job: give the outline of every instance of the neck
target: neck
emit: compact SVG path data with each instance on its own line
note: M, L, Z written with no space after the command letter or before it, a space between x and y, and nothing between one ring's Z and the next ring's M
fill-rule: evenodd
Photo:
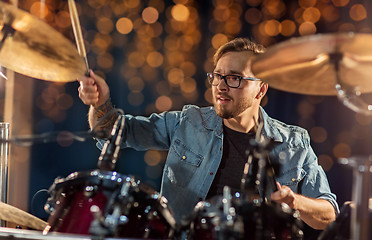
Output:
M249 109L252 111L244 112L236 117L228 119L223 119L223 122L225 126L236 131L241 132L247 133L255 130L256 122L258 122L259 112L259 108L254 108L256 109Z

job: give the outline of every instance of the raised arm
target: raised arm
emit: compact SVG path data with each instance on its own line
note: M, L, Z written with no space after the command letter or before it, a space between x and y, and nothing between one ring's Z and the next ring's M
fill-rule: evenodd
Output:
M78 78L80 85L78 89L79 93L79 97L83 103L90 106L88 117L89 124L91 129L102 134L102 137L106 137L108 136L117 117L117 113L110 114L110 116L105 116L109 111L113 109L112 104L110 100L110 92L109 88L104 79L95 74L91 69L90 72L90 76L82 76Z

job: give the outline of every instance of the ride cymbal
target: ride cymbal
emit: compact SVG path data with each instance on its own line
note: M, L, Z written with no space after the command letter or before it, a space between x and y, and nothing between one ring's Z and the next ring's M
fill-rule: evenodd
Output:
M255 76L268 83L270 87L285 91L296 93L312 95L337 95L336 86L339 83L343 89L350 90L360 93L365 93L372 92L372 34L337 33L335 34L320 34L290 39L268 48L266 52L255 56L252 60L252 71Z
M79 55L75 46L60 33L44 22L32 15L9 4L0 2L0 42L0 65L11 70L34 78L58 82L65 82L74 81L80 76L85 74L85 65L83 60Z

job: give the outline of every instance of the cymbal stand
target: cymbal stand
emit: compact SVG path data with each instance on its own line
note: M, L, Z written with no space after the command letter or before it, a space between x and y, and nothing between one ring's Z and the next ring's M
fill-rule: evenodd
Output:
M356 240L369 240L369 201L371 184L372 156L366 157L358 157L342 158L339 162L344 165L350 165L353 169L353 177L352 200L355 204L356 207L352 209L351 216L351 239ZM335 87L337 91L337 95L339 99L345 106L354 111L366 115L372 115L372 106L364 102L360 97L361 93L354 88L342 82L340 71L340 64L345 55L336 49L335 53L329 54L330 62L334 64L336 76L336 82Z
M341 164L349 166L353 168L353 182L352 197L352 201L355 205L355 207L351 209L351 221L350 225L351 229L351 234L350 239L357 240L369 240L369 200L371 184L372 159L372 155L367 158L365 157L358 157L342 158L338 160Z
M7 203L8 177L8 173L9 151L9 143L7 142L2 142L4 143L0 143L0 201L4 203ZM3 139L9 139L9 123L5 123L3 122L1 123L0 124L0 138ZM1 227L5 227L5 221L0 221L0 225Z

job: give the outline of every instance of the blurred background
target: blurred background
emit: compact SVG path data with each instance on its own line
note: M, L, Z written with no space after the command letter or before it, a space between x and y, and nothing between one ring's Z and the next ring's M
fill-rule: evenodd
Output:
M291 38L314 34L344 32L372 33L372 1L340 0L195 0L86 0L76 1L90 68L105 79L110 87L112 102L128 114L148 116L150 113L181 109L184 104L211 105L211 92L204 74L213 70L212 56L220 45L236 37L247 37L269 47ZM332 190L337 196L340 205L351 199L352 183L352 169L339 164L338 159L342 157L359 156L368 157L371 152L372 136L371 117L355 113L347 108L334 96L309 96L269 89L262 105L270 116L287 123L302 126L310 132L313 148L328 177ZM18 158L18 165L24 167L26 173L12 182L9 191L21 191L26 197L14 198L15 205L21 206L44 220L48 215L42 210L48 195L43 189L48 189L56 177L65 177L72 172L96 169L100 151L96 148L94 139L83 141L60 141L57 134L56 141L32 145L28 156ZM39 80L15 74L16 95L21 97L26 92L30 92L31 96L27 109L28 113L29 134L39 134L54 131L59 133L88 131L87 114L88 108L78 98L78 82L58 83ZM164 161L167 153L159 151L139 152L124 148L116 169L119 173L134 175L158 191ZM75 44L67 1L47 0L19 0L17 4L19 8L28 12L46 22ZM22 134L24 126L13 125L13 135ZM5 94L5 79L2 84L1 94ZM320 85L323 79L313 79ZM10 146L14 149L22 147ZM3 100L0 107L4 108Z

